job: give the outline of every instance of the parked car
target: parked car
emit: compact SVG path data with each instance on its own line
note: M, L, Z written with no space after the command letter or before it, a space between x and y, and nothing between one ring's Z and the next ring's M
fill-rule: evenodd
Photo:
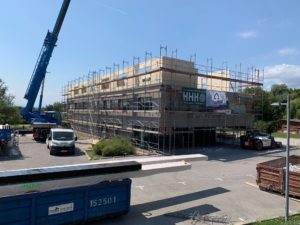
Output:
M266 149L275 149L276 147L280 147L281 143L275 141L273 136L270 134L266 133L256 130L250 130L245 132L247 134L240 136L240 143L242 148L251 149L261 150Z
M56 153L67 153L74 154L75 152L75 142L77 138L74 133L73 129L72 129L52 128L48 137L46 141L47 147L50 151L51 156L52 155Z

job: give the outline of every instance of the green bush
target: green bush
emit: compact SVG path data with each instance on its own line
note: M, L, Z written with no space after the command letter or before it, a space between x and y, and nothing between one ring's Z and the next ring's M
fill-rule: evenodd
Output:
M98 142L94 145L93 144L93 149L96 154L98 155L102 155L102 152L104 148L107 144L107 140L102 140Z
M278 128L275 122L270 121L268 122L260 120L261 121L256 121L253 126L253 128L257 129L261 131L267 132L268 133L272 133L278 130Z
M131 155L136 154L136 150L128 141L128 140L121 138L114 138L110 140L102 140L93 146L93 150L94 150L96 154L104 156L118 156Z

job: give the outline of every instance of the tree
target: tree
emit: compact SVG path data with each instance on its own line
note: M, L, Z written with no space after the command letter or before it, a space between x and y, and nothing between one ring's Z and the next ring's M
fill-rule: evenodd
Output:
M20 109L18 107L14 106L13 100L14 98L15 97L9 94L8 93L8 89L3 80L1 78L0 81L0 124L17 124L21 122L23 120L22 119L19 112L20 112Z
M44 111L52 111L63 112L64 110L64 104L60 102L56 102L52 104L50 104L45 106Z
M291 99L290 106L290 111L291 115L290 113L292 119L300 119L300 97L299 97L297 98L296 98L292 100Z
M11 95L10 95L7 93L8 89L3 80L0 77L0 104L3 105L7 106L11 106L13 105L13 101L14 97Z
M291 89L289 90L291 98L291 99L300 98L300 89Z
M270 93L272 97L272 99L274 102L278 102L283 103L281 102L286 102L287 95L289 94L289 90L286 84L276 84L272 85Z
M272 94L271 96L270 92L264 91L261 87L258 87L254 88L245 88L243 92L254 96L253 101L253 111L258 111L262 112L262 120L267 121L271 121L276 120L279 118L281 118L281 111L276 112L278 111L275 110L279 110L271 106L272 101Z

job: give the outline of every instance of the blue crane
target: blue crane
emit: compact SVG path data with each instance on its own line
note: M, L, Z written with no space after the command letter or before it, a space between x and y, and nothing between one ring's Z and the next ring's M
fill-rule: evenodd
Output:
M32 124L37 123L54 123L58 125L61 123L61 116L59 112L45 112L45 114L41 114L41 110L43 97L44 82L47 70L48 65L58 38L59 33L60 31L71 0L64 0L54 27L52 32L48 31L46 36L41 50L37 61L32 75L24 97L27 101L26 106L22 109L21 114L22 117ZM38 110L34 112L34 105L40 89L41 91L39 102Z

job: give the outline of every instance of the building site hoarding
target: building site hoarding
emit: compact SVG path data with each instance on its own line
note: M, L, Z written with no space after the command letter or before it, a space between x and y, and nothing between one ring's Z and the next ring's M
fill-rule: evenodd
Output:
M218 108L222 107L222 108L226 107L227 103L227 100L226 93L222 91L207 90L206 93L206 106L209 107Z
M206 104L206 90L202 89L190 88L182 88L182 95L184 104L198 105L205 106Z
M222 91L207 90L203 89L189 88L184 87L183 89L182 87L182 94L183 102L184 104L204 106L210 108L222 108L226 107L227 103L227 100L226 93Z

